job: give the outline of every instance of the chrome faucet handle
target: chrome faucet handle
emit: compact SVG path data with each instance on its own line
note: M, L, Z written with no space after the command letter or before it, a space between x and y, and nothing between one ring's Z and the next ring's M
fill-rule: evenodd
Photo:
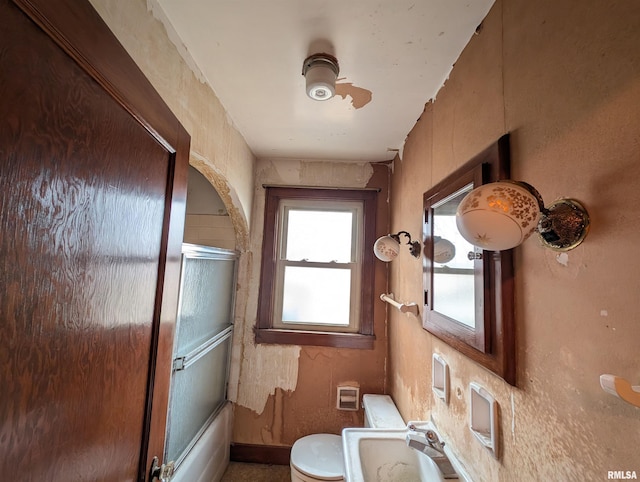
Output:
M444 451L444 447L445 443L440 440L435 430L418 428L415 424L410 423L406 428L410 431L406 436L406 442L409 447L418 451L426 455L435 463L445 479L460 479L448 456Z
M436 433L432 430L428 430L425 435L427 439L431 444L435 445L441 449L445 446L445 442L440 440Z
M428 429L423 429L419 428L414 424L409 424L407 428L412 431L425 434L429 431L431 431Z
M427 440L430 445L434 446L440 450L445 446L445 442L441 441L437 435L433 430L429 429L423 429L419 428L414 424L409 424L408 429L415 432L424 434Z

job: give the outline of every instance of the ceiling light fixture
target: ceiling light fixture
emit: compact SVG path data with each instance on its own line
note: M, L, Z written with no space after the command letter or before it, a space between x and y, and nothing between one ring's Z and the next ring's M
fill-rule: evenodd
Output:
M307 94L311 99L319 101L327 100L334 96L335 92L335 82L339 72L339 67L337 59L332 55L324 53L318 53L309 56L304 60L302 74L306 80L306 90Z

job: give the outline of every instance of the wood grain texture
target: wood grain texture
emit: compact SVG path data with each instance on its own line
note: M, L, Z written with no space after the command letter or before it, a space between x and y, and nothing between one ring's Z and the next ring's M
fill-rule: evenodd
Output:
M177 277L186 185L188 134L174 129L169 139L159 142L157 132L170 132L176 121L171 117L154 130L123 106L123 96L114 95L117 78L109 90L91 74L96 69L78 63L9 1L0 1L0 70L9 74L0 76L0 181L0 319L7 341L0 350L0 382L4 386L0 404L0 469L7 480L137 480L146 470L146 447L152 444L161 456L164 433L151 444L148 439L156 364L154 351L162 345L164 358L172 342L175 307L162 295L177 295ZM67 23L45 22L59 36L82 20L88 4L75 2L76 10ZM97 42L106 28L94 13L83 27L92 26L91 37Z
M230 450L230 460L238 462L264 464L283 465L288 466L290 462L291 446L274 446L236 443L232 443Z

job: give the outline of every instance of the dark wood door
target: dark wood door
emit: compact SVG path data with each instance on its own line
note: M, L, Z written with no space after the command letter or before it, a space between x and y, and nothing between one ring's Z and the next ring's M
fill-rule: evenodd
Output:
M0 472L4 481L129 481L145 479L150 453L162 456L167 384L177 292L188 153L188 136L86 1L71 0L16 1L0 0L0 320L3 336L0 351Z

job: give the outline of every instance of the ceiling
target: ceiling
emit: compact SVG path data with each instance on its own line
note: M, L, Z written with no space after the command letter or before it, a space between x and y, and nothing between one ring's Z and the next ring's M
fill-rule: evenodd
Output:
M235 125L258 158L275 159L289 158L358 161L392 160L429 100L435 97L461 52L495 0L152 0L148 0L154 10L159 9L170 35L189 64L213 89ZM324 101L314 101L306 96L302 68L304 59L312 53L332 53L338 60L340 69L334 98Z

